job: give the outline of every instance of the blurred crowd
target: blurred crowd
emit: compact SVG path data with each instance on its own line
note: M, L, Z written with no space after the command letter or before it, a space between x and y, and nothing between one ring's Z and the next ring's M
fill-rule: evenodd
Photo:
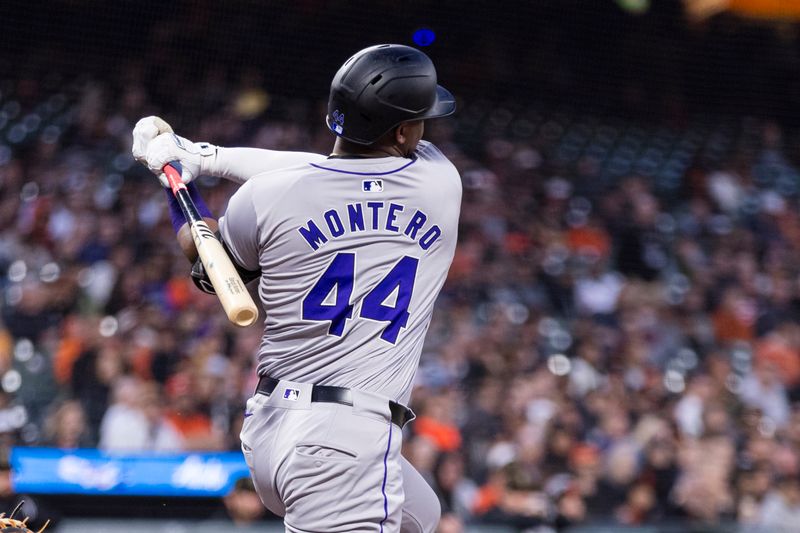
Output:
M586 523L633 525L684 520L707 525L738 522L776 532L800 522L800 217L798 209L797 139L772 121L749 119L734 123L727 148L712 158L703 157L701 138L676 186L666 193L654 175L633 171L609 177L607 167L589 153L563 158L559 124L584 119L577 110L533 125L521 135L494 127L502 114L486 103L488 127L468 127L459 117L429 123L426 135L453 160L465 181L459 245L427 339L412 405L419 417L405 434L404 453L435 488L443 507L442 532L458 532L471 523L504 523L520 529L557 528ZM87 79L24 78L0 83L0 444L130 451L238 450L244 403L255 387L254 357L261 335L260 328L236 329L227 322L217 300L197 291L188 279L189 266L175 243L164 195L157 181L130 157L131 130L138 117L161 113L184 136L221 145L329 152L333 139L323 126L324 102L268 95L258 71L246 71L235 80L211 68L169 110L156 105L136 64L121 67L118 85ZM206 177L198 182L214 214L220 215L235 185ZM604 130L607 119L594 117L592 131Z

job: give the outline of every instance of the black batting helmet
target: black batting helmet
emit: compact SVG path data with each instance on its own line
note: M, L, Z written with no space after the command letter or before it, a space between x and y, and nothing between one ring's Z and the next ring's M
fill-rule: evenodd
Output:
M331 84L326 121L330 129L338 135L350 141L361 144L371 144L400 123L413 120L441 117L452 114L455 109L454 96L446 89L438 85L435 67L427 55L412 47L394 44L384 44L369 47L358 52L347 60L337 72Z

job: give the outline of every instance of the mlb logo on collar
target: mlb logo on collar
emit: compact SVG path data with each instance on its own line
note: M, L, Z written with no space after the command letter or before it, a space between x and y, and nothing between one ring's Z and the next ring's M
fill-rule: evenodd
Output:
M288 388L284 390L283 398L290 401L296 401L298 400L300 391L297 389L294 389Z
M365 192L381 192L384 190L383 185L383 181L379 179L375 179L371 180L364 180L362 183L362 190Z

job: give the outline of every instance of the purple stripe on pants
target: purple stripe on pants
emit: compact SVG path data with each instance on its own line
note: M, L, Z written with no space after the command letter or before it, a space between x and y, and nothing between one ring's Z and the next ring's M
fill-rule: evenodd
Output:
M392 435L392 423L390 420L389 425L389 430L390 428L388 443L383 462L384 466L384 474L382 486L382 491L384 502L384 517L380 524L380 532L383 533L383 526L384 522L388 519L388 499L385 490L387 479L388 472L388 468L387 461L389 452L391 447Z

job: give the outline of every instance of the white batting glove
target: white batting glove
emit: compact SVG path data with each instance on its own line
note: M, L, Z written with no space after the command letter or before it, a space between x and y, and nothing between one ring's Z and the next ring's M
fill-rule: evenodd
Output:
M149 116L141 119L137 122L133 130L132 154L135 160L146 166L146 153L149 143L160 134L165 133L172 133L173 129L168 123L159 117L155 116Z
M166 176L162 173L162 169L167 163L178 161L182 167L182 180L186 185L201 174L210 174L209 170L215 159L217 150L216 146L205 142L195 143L172 133L165 133L159 135L148 144L146 151L146 164L151 171L158 176L163 186L168 187Z

